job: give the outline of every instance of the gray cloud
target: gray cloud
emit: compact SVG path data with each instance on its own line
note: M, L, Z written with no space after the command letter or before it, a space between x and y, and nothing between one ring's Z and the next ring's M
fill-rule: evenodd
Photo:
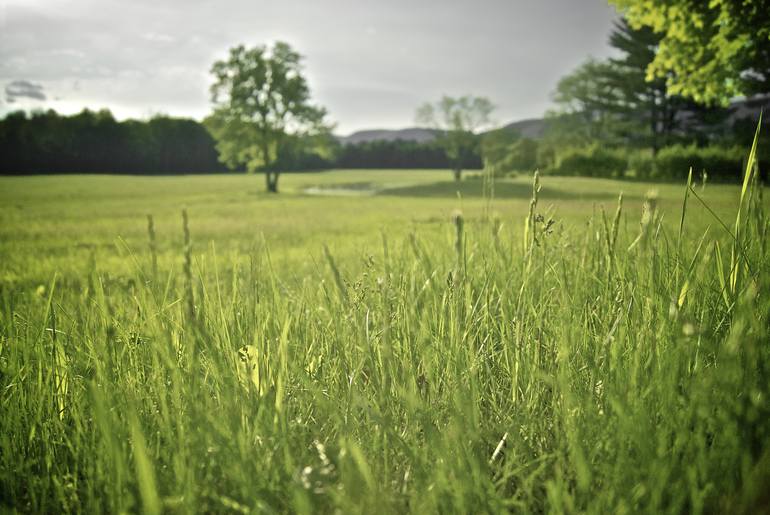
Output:
M43 91L43 86L26 80L14 80L5 86L5 90L6 102L13 103L19 99L25 98L44 101L48 98Z
M315 101L327 107L342 134L361 128L408 126L413 124L415 107L442 94L458 95L466 93L489 96L499 108L495 116L501 122L540 115L550 106L550 94L559 78L591 54L600 58L611 54L606 39L616 12L603 0L387 0L202 0L194 2L179 0L69 0L63 3L40 0L0 0L6 2L6 21L0 32L0 82L25 77L66 98L66 105L49 100L57 110L108 107L121 117L157 112L201 118L209 112L209 70L214 60L225 57L228 47L242 43L249 45L285 40L306 56L306 70Z

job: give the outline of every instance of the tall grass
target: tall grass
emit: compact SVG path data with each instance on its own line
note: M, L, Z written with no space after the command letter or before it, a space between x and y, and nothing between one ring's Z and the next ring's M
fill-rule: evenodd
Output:
M751 512L768 508L770 479L770 372L767 229L755 167L750 157L734 227L719 219L707 234L690 234L686 217L688 196L698 196L688 179L678 233L668 234L651 194L638 228L621 225L622 198L611 221L603 215L572 234L538 206L538 177L523 229L520 220L471 219L459 214L446 223L446 238L415 235L400 243L383 233L382 253L367 258L362 274L350 275L327 247L323 274L306 276L297 287L273 270L267 248L255 253L251 267L223 266L213 249L194 248L195 219L183 214L184 247L179 252L180 273L174 268L158 268L151 218L149 253L136 256L135 279L122 288L96 275L88 287L59 286L55 277L43 292L2 290L0 358L0 503L23 512L344 512L651 512ZM720 251L726 244L734 249L728 262Z

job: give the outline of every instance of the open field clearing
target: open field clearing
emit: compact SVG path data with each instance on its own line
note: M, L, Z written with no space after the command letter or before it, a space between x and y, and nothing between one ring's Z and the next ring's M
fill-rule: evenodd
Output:
M492 199L482 179L452 183L448 172L402 171L336 172L282 176L282 195L261 194L257 178L239 175L142 178L120 176L0 178L0 502L3 508L32 512L275 513L692 512L753 512L768 507L770 444L767 220L757 184L692 186L546 177L534 195L531 176L497 182Z
M163 270L178 269L182 262L182 208L189 213L195 256L208 254L213 244L223 263L248 261L256 249L268 245L275 266L290 275L324 267L322 247L325 243L344 264L359 269L362 258L381 254L383 231L394 245L401 245L409 234L438 236L450 243L453 236L450 216L455 209L461 209L472 232L489 233L485 223L498 218L504 234L520 234L532 194L532 177L498 180L486 199L483 180L467 180L457 186L448 171L402 170L364 171L344 170L321 173L283 174L281 196L264 194L260 176L226 175L171 177L89 176L0 177L0 278L5 285L26 282L35 286L49 282L55 271L62 279L83 277L95 263L96 269L113 275L128 274L147 264L148 251L147 214L153 215L159 264ZM623 233L636 236L644 197L649 190L657 190L665 227L678 226L684 185L582 178L543 177L539 211L555 218L554 232L580 233L593 215L600 215L601 208L613 213L621 191L625 200L621 221ZM740 191L737 185L709 185L700 193L718 215L732 218ZM698 237L707 226L718 227L718 222L696 201L690 204L689 230Z
M770 201L763 189L770 178L770 0L564 0L485 2L365 2L327 1L122 2L5 0L0 7L0 514L475 514L770 514Z

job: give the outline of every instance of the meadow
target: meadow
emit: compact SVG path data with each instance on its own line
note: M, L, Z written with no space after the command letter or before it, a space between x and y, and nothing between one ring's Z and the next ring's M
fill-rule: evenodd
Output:
M532 512L661 513L755 512L770 507L770 363L766 201L754 175L742 185L660 184L599 179L521 176L492 183L474 177L454 184L449 171L339 171L282 175L279 195L262 194L262 177L230 174L179 177L51 176L0 178L0 507L21 512L438 513Z

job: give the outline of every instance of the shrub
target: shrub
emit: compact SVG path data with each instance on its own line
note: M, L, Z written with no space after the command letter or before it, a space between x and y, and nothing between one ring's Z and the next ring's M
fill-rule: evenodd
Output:
M519 138L518 132L507 128L492 130L481 137L479 146L484 166L486 172L494 176L506 176L511 170L507 163L508 158L511 152L511 147Z
M629 154L627 164L627 172L635 177L636 179L645 180L655 175L655 171L656 163L651 151L645 150L640 150Z
M627 157L623 151L605 148L596 143L585 147L569 148L557 153L554 167L551 171L555 174L600 177L623 177L627 166Z
M704 169L711 179L726 181L738 181L742 177L743 153L740 148L734 147L727 148L714 146L698 148L694 146L673 145L660 150L655 159L655 172L654 177L661 179L685 180L691 166L695 175L700 176Z
M532 139L526 138L517 141L510 146L510 153L504 164L511 170L530 172L534 171L538 164L537 160L538 154L538 142Z
M554 167L556 159L556 146L551 142L547 142L541 141L538 146L537 157L537 167L543 170L552 170Z
M525 172L530 173L538 167L538 142L528 138L519 139L512 142L506 141L501 141L502 137L496 133L494 138L487 138L483 144L483 153L486 169L496 177L514 176L516 172Z

